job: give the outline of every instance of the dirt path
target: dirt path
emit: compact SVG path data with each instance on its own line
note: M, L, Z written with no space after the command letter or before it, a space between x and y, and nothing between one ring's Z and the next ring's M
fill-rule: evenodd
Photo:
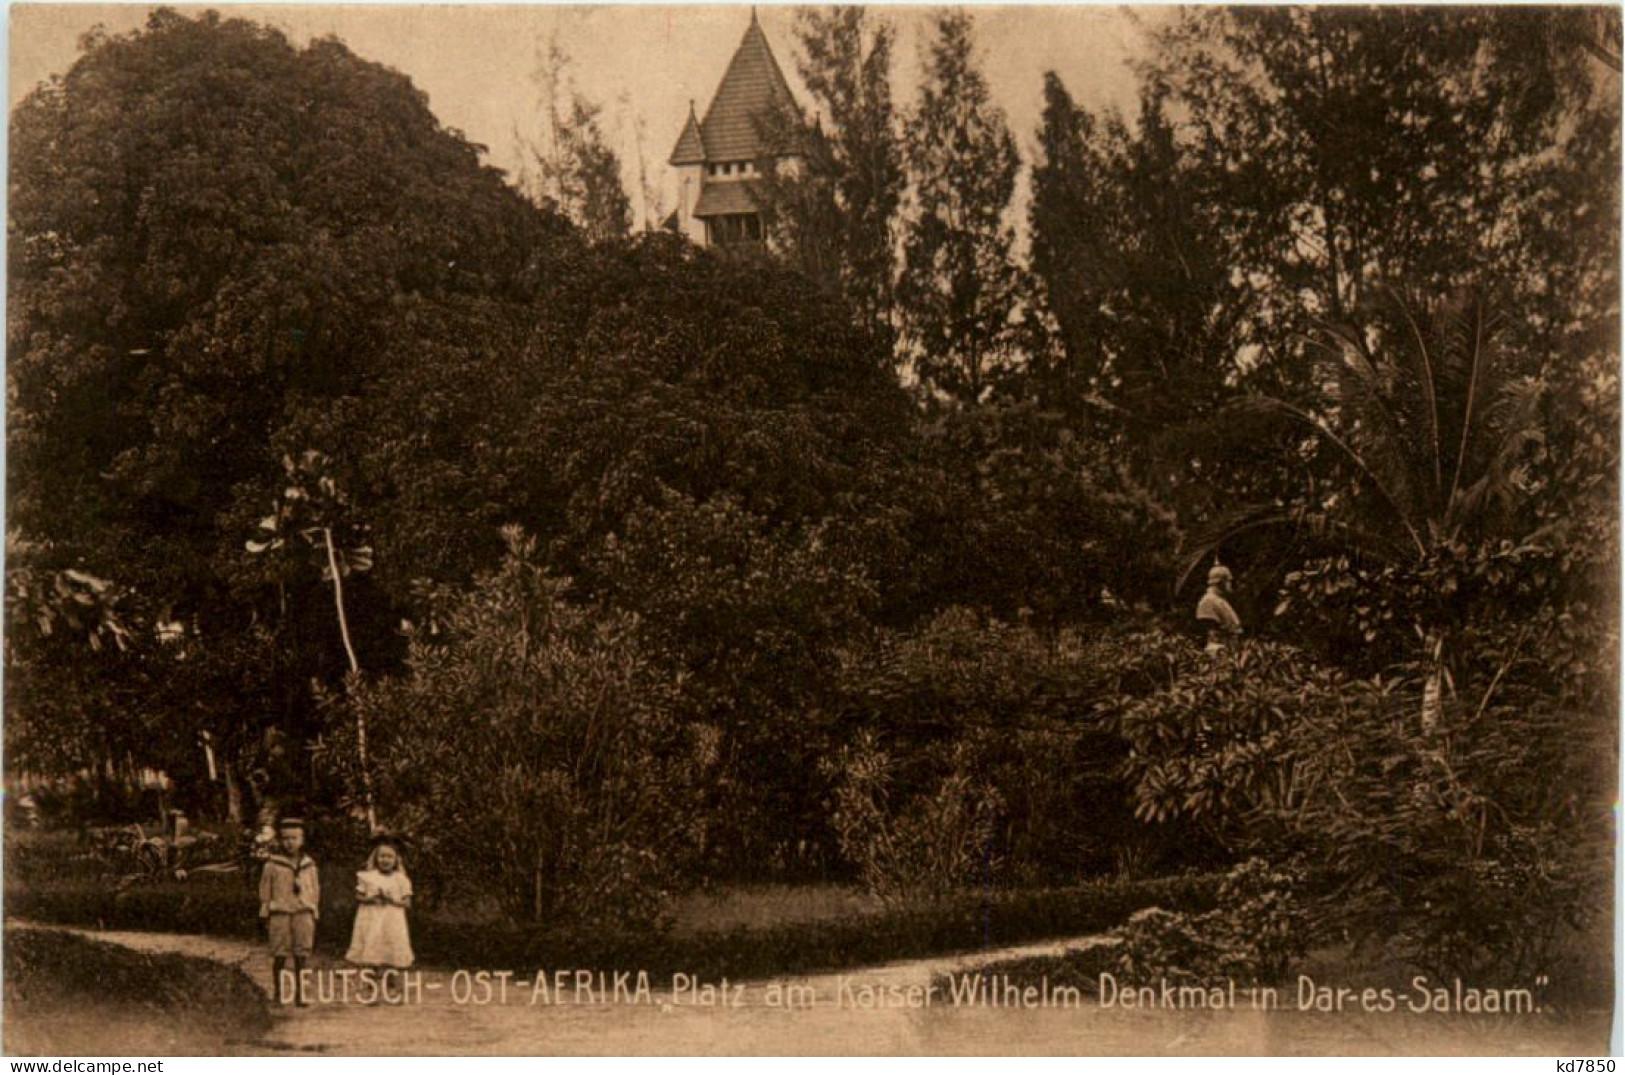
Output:
M1025 1009L978 1004L958 1007L939 993L924 1001L932 977L1011 957L1051 954L1100 942L1093 936L949 957L918 960L782 981L706 982L711 988L677 988L670 979L650 980L648 994L612 996L613 980L595 978L580 991L569 970L562 997L555 990L555 969L548 968L546 992L533 990L536 971L516 969L503 1000L493 979L482 982L466 973L424 968L409 1003L391 1006L344 1002L338 978L325 978L310 1008L279 1010L274 1028L263 1041L240 1043L243 1053L341 1055L774 1054L1364 1054L1600 1055L1608 1047L1608 1013L1549 1016L1334 1015L1284 1010L1105 1010L1095 1005ZM240 967L256 981L268 985L271 963L261 947L231 939L154 933L75 931L136 949L204 957ZM628 991L636 989L635 968L623 968Z

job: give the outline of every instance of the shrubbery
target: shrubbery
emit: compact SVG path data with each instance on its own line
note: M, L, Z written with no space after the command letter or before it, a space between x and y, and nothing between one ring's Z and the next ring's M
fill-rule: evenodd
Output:
M1094 942L1058 954L1022 957L976 967L976 974L1005 977L1018 986L1046 981L1049 987L1072 987L1089 997L1098 991L1101 973L1110 973L1124 986L1188 985L1206 989L1232 981L1238 986L1275 983L1284 979L1292 963L1304 954L1313 932L1304 896L1304 874L1297 869L1277 867L1253 857L1213 880L1212 898L1199 902L1171 899L1148 903ZM937 977L938 986L951 989L950 976Z
M997 868L992 833L1002 806L998 794L987 781L971 769L965 744L955 744L944 777L934 786L900 804L893 805L894 761L866 734L835 757L826 772L835 779L833 821L843 855L854 865L868 890L890 901L938 897L992 878Z
M762 929L745 928L664 938L657 945L594 935L491 931L470 937L467 931L440 927L423 936L422 958L465 966L640 966L661 974L676 971L734 979L812 973L950 953L968 952L1050 938L1103 932L1149 904L1197 912L1214 907L1219 879L1210 875L1187 875L1146 881L1103 881L1065 888L1016 892L960 893L925 904L839 918L786 924Z
M1420 679L1369 695L1368 706L1338 711L1339 720L1304 720L1293 730L1305 795L1273 821L1313 851L1333 918L1360 941L1389 947L1436 977L1502 977L1516 981L1548 970L1567 933L1583 927L1607 910L1612 845L1608 776L1595 757L1571 748L1576 714L1529 697L1522 704L1471 697L1445 707L1436 727L1420 726Z
M1164 978L1172 982L1209 985L1229 979L1242 983L1273 984L1284 979L1293 962L1306 953L1310 934L1302 871L1268 864L1264 859L1252 858L1232 869L1219 886L1216 909L1198 913L1154 907L1137 912L1111 934L1118 944L1113 953L1115 971L1126 983L1149 984Z
M826 764L844 853L876 891L968 884L1024 885L1063 884L1086 876L1214 866L1230 853L1194 825L1177 818L1153 827L1135 821L1133 737L1121 731L1120 711L1168 682L1168 661L1192 648L1126 612L1088 629L1047 630L1024 619L1013 622L955 607L907 632L886 632L870 650L848 654L840 675L840 705L854 745Z
M1184 819L1200 825L1209 838L1238 851L1280 834L1267 830L1267 819L1286 815L1307 791L1299 772L1301 748L1297 733L1308 724L1359 705L1369 687L1315 661L1302 651L1280 643L1252 642L1211 655L1185 637L1151 631L1142 637L1144 667L1162 681L1153 688L1123 695L1115 702L1116 724L1128 746L1124 769L1133 791L1135 816L1146 823L1166 823Z
M356 687L346 704L362 708L374 737L375 781L384 815L416 839L421 855L437 859L453 890L496 900L511 918L561 929L635 933L661 928L667 904L703 837L695 789L706 762L703 742L672 720L668 688L640 650L633 618L579 607L564 599L565 586L536 565L534 543L511 530L507 559L466 593L448 595L432 623L415 632L404 676Z
M1280 644L1254 642L1211 658L1193 645L1173 638L1160 644L1170 669L1169 685L1126 706L1122 720L1139 815L1154 824L1181 817L1199 824L1226 844L1283 862L1296 857L1313 872L1308 892L1320 928L1384 949L1438 976L1529 975L1545 967L1566 933L1605 908L1608 852L1607 775L1602 765L1567 746L1578 711L1559 708L1512 670L1476 694L1451 697L1432 726L1424 725L1421 701L1428 668L1368 679L1353 679Z

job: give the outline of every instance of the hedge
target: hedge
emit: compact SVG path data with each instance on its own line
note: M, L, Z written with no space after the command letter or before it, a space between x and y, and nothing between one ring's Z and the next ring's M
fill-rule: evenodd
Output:
M992 962L971 968L969 973L979 974L1020 988L1044 983L1052 990L1062 987L1076 987L1084 997L1094 997L1098 991L1100 973L1116 971L1118 953L1116 944L1101 944L1084 949L1054 955L1026 957ZM945 994L950 990L959 973L933 975L932 984Z
M5 914L9 917L105 929L206 934L252 939L263 936L259 921L257 887L238 874L210 877L195 875L185 882L171 879L138 883L119 889L101 877L18 878L8 871L4 893ZM322 917L330 922L344 920L346 932L353 913L353 871L324 865L321 869Z

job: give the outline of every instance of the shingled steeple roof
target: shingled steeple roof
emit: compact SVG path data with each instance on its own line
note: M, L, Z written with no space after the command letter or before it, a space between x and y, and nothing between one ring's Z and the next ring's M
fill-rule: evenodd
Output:
M700 150L704 161L717 162L755 160L763 149L758 127L780 109L793 106L793 96L783 73L770 47L753 8L750 23L740 44L697 131ZM690 122L685 128L673 153L671 164L699 163L691 135L693 117L691 111Z
M699 123L694 108L694 102L690 100L689 115L669 162L675 166L702 163L706 160L706 156Z

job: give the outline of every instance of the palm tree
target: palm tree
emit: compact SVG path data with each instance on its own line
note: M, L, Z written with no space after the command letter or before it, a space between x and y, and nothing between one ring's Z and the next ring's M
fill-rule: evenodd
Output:
M1224 515L1191 542L1181 577L1245 532L1286 527L1378 563L1419 565L1445 545L1508 533L1528 486L1531 449L1543 442L1540 407L1545 385L1520 371L1505 344L1506 319L1480 294L1466 293L1428 304L1391 293L1377 319L1363 327L1323 326L1314 341L1316 401L1308 407L1265 396L1236 403L1238 409L1280 418L1307 434L1301 446L1307 459L1331 465L1332 492L1295 505L1250 505ZM1417 624L1431 670L1424 692L1424 722L1436 719L1444 678L1444 641L1436 624Z

